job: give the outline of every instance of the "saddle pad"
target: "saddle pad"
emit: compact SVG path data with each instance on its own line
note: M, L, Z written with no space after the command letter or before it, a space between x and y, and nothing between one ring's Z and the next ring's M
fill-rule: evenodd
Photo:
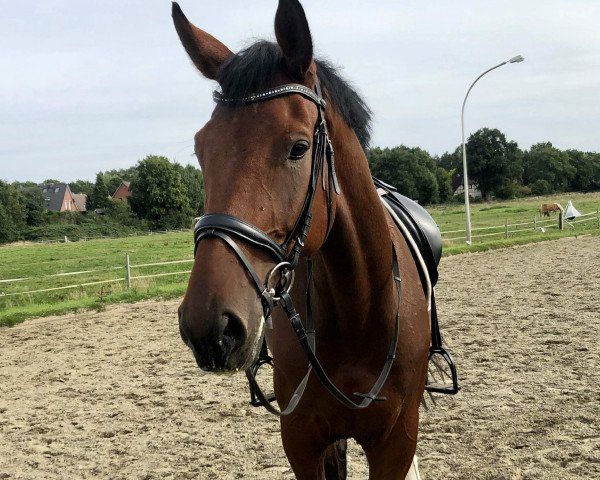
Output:
M438 277L438 272L437 267L441 258L442 252L442 238L441 233L436 223L426 209L414 201L398 193L394 187L373 177L373 180L376 187L385 190L386 194L381 196L393 210L406 227L418 246L419 250L426 264L432 288L437 283ZM426 273L419 269L419 273L422 278ZM425 279L421 278L423 285L425 285Z

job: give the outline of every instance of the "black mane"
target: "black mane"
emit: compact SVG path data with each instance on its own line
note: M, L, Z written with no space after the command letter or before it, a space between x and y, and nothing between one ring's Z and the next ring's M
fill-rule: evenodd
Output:
M259 41L244 50L230 57L221 67L216 78L222 88L222 93L226 98L237 99L244 98L253 93L259 92L272 86L272 80L275 74L281 67L283 60L283 56L278 45L267 41ZM369 144L371 131L371 111L362 99L352 87L338 75L335 68L326 61L316 60L318 75L323 87L329 103L333 105L345 121L355 132L362 146L366 150Z

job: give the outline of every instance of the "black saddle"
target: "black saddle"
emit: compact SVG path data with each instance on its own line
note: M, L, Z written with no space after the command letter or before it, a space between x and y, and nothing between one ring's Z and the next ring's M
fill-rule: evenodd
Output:
M406 227L418 246L420 252L426 264L432 287L437 283L438 277L438 267L442 254L442 236L437 224L425 208L413 200L398 193L397 189L376 178L372 178L376 187L385 190L386 194L382 197L392 208L401 221ZM426 273L419 270L420 275L422 276ZM425 285L423 276L421 282Z
M431 298L431 344L429 358L442 380L447 376L451 381L452 385L439 385L428 382L425 389L430 392L450 394L456 394L460 389L458 382L456 369L451 354L443 347L433 288L436 284L438 279L438 267L442 253L442 238L441 233L436 223L426 209L416 202L398 193L397 189L374 177L373 182L378 189L383 189L386 193L381 197L392 209L414 240L426 266L426 272L422 267L420 262L416 260L417 252L414 251L410 242L411 251L415 259L423 288L427 296L426 276L428 275L432 287ZM449 372L444 368L444 364L448 367Z

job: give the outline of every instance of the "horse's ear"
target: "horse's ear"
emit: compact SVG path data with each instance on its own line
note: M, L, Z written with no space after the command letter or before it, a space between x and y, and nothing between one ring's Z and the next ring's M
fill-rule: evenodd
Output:
M211 35L196 27L191 23L188 20L177 3L173 1L172 8L172 15L175 27L182 43L186 51L195 65L205 77L215 80L219 68L222 64L232 53L225 45Z
M283 53L287 69L292 76L299 79L303 79L311 64L313 56L313 51L312 40L307 20L302 5L296 0L279 0L279 3L275 18L275 33L277 41Z

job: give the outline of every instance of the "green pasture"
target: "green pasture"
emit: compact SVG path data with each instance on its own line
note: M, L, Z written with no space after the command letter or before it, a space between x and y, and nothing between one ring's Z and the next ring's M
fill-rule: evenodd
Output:
M61 243L18 243L0 247L0 325L12 325L28 317L53 315L80 309L101 309L109 303L137 301L146 298L169 298L181 296L185 290L193 256L193 240L191 231L120 238ZM575 235L600 234L600 228L596 213L600 205L600 192L584 194L580 193L497 202L471 204L473 243L470 247L462 240L444 241L444 255L497 248ZM533 221L542 203L560 203L564 208L570 198L581 214L594 213L586 223L566 224L563 232L557 228L533 229ZM444 233L465 229L464 205L460 204L433 206L428 209ZM125 254L130 256L133 277L169 273L174 275L132 280L132 287L128 288L126 280ZM511 224L531 222L523 231L504 236L504 226L507 221ZM495 236L477 238L479 227L500 227L482 232L501 232ZM156 266L142 266L150 263L180 262ZM553 215L549 224L558 224L557 215ZM13 295L19 292L29 292L35 290L48 290L41 292ZM462 235L457 233L443 236L449 238ZM57 290L66 286L73 288ZM109 280L116 280L109 283L101 283Z
M445 239L464 236L465 222L464 203L434 206L427 208L444 234L444 254L451 254L478 251L563 237L584 234L600 234L597 212L600 207L600 191L591 193L568 193L545 197L531 197L517 200L486 202L471 202L472 246L465 245L464 238L450 241ZM575 207L581 214L594 214L584 217L589 221L578 223L565 221L563 232L558 229L558 214L550 214L550 217L540 218L539 209L542 203L558 203L565 209L568 201L572 200ZM505 238L505 226L508 221L509 227L509 237ZM462 232L445 234L458 230ZM491 233L498 235L483 236Z
M27 317L52 315L84 308L99 309L110 303L162 296L169 297L180 295L184 292L188 274L184 273L153 278L132 279L132 288L128 288L126 280L125 256L129 253L131 266L131 277L168 273L187 272L191 269L193 256L193 240L191 232L171 232L167 233L112 239L106 239L61 243L19 243L0 247L0 325L11 325ZM156 266L143 266L148 264L181 261L189 261ZM13 295L19 292L28 292L37 290L48 290L42 292ZM115 282L100 283L111 280ZM60 287L74 287L65 289Z

